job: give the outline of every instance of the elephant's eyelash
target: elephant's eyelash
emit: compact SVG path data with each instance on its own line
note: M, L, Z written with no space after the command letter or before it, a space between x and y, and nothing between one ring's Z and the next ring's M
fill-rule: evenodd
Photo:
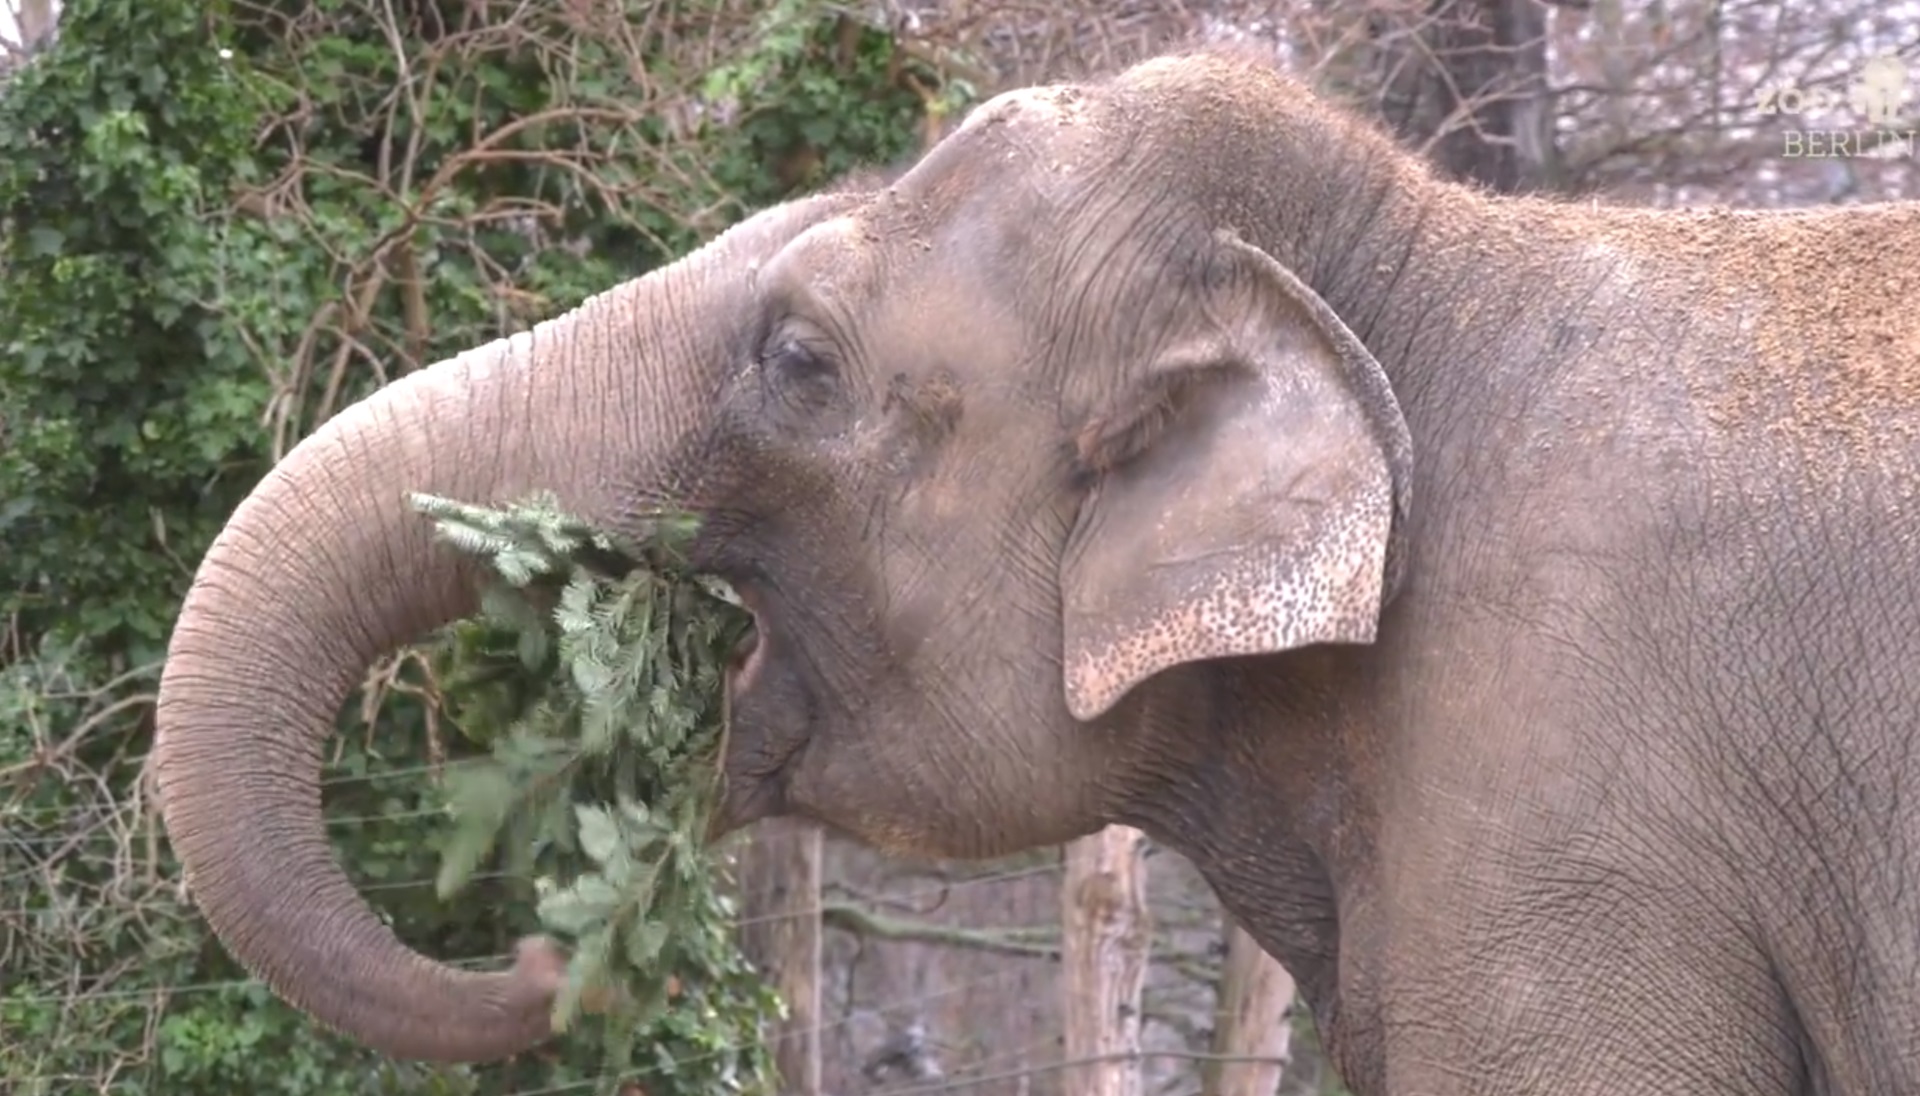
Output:
M835 367L830 356L809 344L809 340L787 335L772 341L760 356L759 363L764 369L802 376L821 376L833 374Z

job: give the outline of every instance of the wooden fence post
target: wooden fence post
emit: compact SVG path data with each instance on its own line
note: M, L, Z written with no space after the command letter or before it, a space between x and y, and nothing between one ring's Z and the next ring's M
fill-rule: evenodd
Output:
M1151 942L1151 920L1145 894L1144 834L1134 828L1116 825L1065 846L1066 872L1062 890L1065 1056L1069 1062L1087 1060L1087 1064L1068 1066L1063 1075L1063 1092L1070 1096L1141 1096L1141 1059L1142 994Z
M788 1017L766 1034L781 1077L781 1096L821 1096L821 973L822 957L821 886L824 835L818 826L796 819L773 819L757 824L739 855L737 869L741 895L741 941L744 952L788 1005Z
M1210 1061L1203 1072L1203 1096L1275 1096L1287 1062L1291 1035L1289 1012L1296 988L1291 976L1228 916L1225 922L1226 956L1223 962L1211 1052L1224 1058L1261 1058L1265 1061Z

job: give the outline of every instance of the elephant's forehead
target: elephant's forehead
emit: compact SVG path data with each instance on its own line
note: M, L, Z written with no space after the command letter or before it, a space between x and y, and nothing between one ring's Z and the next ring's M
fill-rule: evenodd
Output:
M1045 134L1049 130L1086 125L1091 122L1090 102L1084 89L1069 85L1056 85L1021 88L1001 93L981 105L966 118L952 136L958 136L997 130L1033 136Z
M755 278L765 288L790 291L804 284L810 295L824 303L844 305L848 300L862 298L878 291L882 283L874 262L874 249L879 241L869 220L850 214L822 221L797 236L790 244L755 269Z
M1076 239L1088 210L1106 208L1104 203L1086 201L1090 188L1100 188L1125 143L1111 132L1125 120L1101 98L1073 85L1020 89L990 99L891 186L870 196L856 209L811 227L770 262L772 281L807 281L815 298L845 309L879 299L921 305L980 292L986 286L1011 282L1012 271L1041 260L1053 247L1036 247L1036 242Z
M892 194L924 218L939 219L986 202L1006 216L1024 216L1037 212L1030 204L1055 205L1071 188L1071 181L1099 171L1114 146L1112 111L1087 91L1070 85L1021 89L999 95L973 111L957 129L934 147L892 189Z

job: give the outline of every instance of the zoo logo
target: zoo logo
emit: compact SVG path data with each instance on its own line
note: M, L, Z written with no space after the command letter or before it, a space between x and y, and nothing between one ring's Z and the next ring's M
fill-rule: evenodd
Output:
M1812 112L1825 112L1848 106L1872 122L1883 124L1893 122L1905 96L1907 80L1906 68L1895 55L1886 54L1873 58L1864 65L1845 96L1831 89L1782 86L1762 89L1758 103L1758 110L1765 115L1782 114L1797 115Z

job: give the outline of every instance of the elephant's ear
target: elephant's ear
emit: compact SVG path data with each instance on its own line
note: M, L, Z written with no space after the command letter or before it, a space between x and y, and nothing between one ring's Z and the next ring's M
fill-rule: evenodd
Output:
M1377 361L1323 301L1280 263L1229 233L1218 233L1200 286L1188 288L1155 343L1164 348L1133 382L1080 428L1075 457L1095 479L1072 533L1062 566L1065 689L1071 712L1082 721L1101 715L1137 684L1162 670L1190 661L1282 651L1310 644L1372 642L1380 613L1401 582L1412 445L1397 402Z

